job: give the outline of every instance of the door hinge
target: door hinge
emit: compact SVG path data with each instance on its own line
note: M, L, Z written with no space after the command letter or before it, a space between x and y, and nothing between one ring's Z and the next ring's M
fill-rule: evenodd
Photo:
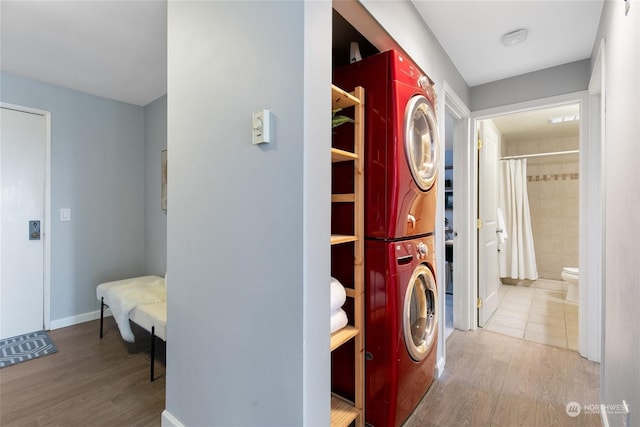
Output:
M476 222L477 229L480 229L481 228L483 224L481 219L477 219L477 224Z
M483 300L480 298L478 298L477 301L477 308L482 308L483 306Z
M480 150L482 149L483 145L482 139L480 138L478 138L477 143L477 149Z

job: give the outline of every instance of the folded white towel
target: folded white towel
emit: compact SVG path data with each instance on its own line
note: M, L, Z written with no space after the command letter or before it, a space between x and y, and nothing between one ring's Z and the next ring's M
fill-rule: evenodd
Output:
M330 309L332 313L343 306L346 300L346 292L344 286L335 278L331 277L330 294Z
M347 325L348 321L346 313L343 309L339 309L338 311L332 312L331 319L331 334L343 328Z

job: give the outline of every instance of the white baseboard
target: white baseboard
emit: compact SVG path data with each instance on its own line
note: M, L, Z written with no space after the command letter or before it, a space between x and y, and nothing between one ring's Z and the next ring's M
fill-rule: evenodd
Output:
M440 378L440 377L444 371L445 363L445 359L444 357L440 357L436 365L435 372L435 379Z
M610 425L608 421L607 410L606 412L606 407L605 405L601 405L600 408L600 413L603 427L609 427Z
M95 320L100 318L100 310L97 310L90 312L68 317L60 319L52 320L50 323L50 330L54 330L90 321ZM109 309L106 309L104 313L105 318L112 315Z
M184 427L184 425L165 409L162 413L161 422L161 427Z

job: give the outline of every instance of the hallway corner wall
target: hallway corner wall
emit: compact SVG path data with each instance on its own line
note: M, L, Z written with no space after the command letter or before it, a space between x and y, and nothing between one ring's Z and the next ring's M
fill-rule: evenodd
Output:
M331 101L331 43L325 39L331 35L331 2L168 2L168 142L169 162L167 234L168 322L166 412L185 425L326 425L330 424L329 280ZM272 139L268 144L252 145L252 113L264 109L272 111Z
M145 274L150 274L164 276L166 272L167 234L167 211L161 210L161 152L167 148L167 96L164 95L144 107L144 222Z
M640 275L640 222L640 172L640 151L637 146L640 135L640 3L631 1L629 13L625 15L625 2L605 1L597 36L594 45L594 60L602 39L606 42L604 97L606 106L604 151L605 213L605 261L603 354L601 381L601 403L607 405L621 405L623 400L630 406L630 413L627 425L640 425L640 330L634 326L640 324L640 287L637 282ZM615 426L622 425L625 415L614 408L605 412L609 425Z

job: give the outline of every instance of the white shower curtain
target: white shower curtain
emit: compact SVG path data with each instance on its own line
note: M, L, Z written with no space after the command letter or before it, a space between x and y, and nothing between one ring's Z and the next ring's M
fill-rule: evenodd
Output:
M534 280L538 278L529 206L527 187L526 168L527 164L526 159L500 160L499 206L503 213L507 229L508 238L501 244L499 257L500 265L500 276L516 279L525 279Z

